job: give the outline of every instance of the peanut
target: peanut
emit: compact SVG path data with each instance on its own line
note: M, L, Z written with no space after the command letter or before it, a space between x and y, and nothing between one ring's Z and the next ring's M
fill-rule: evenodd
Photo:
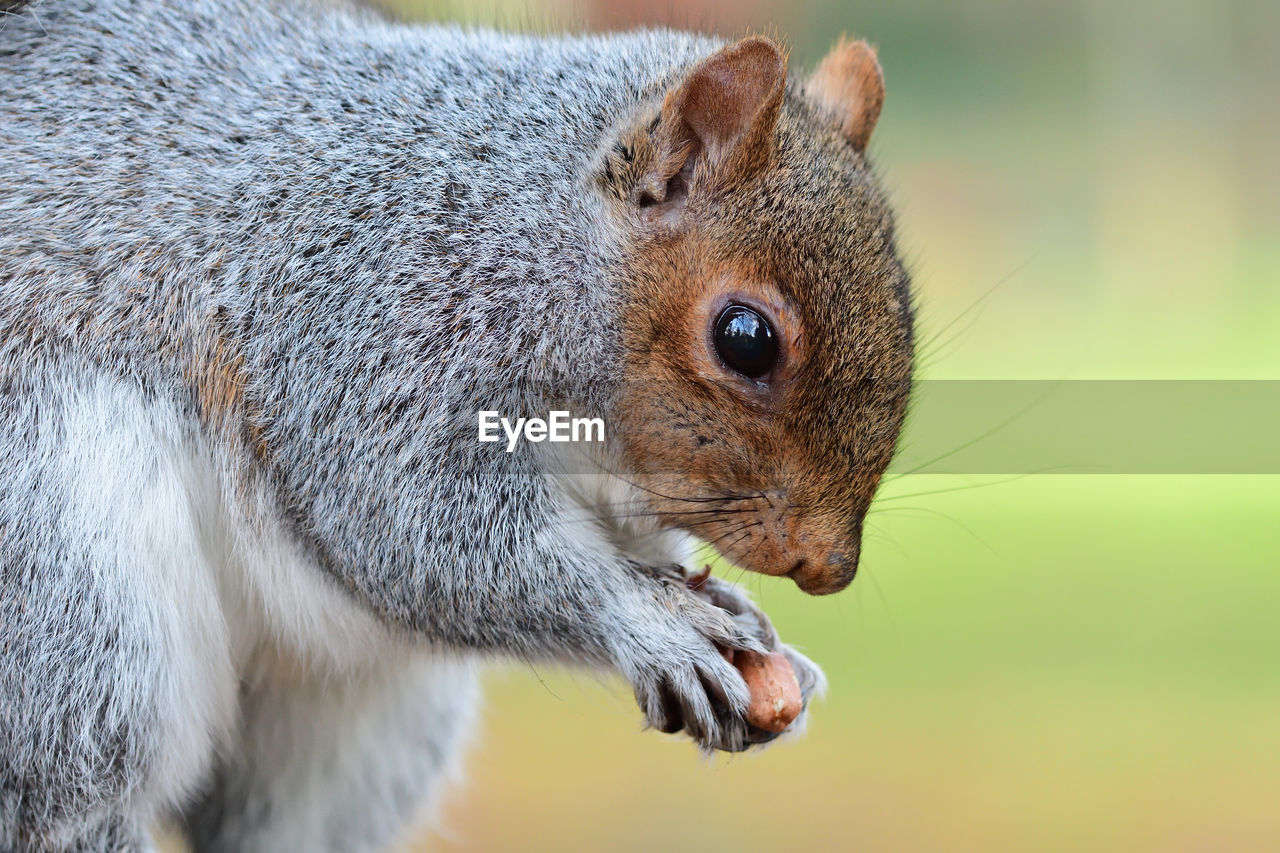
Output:
M757 728L776 733L784 731L800 714L803 708L802 694L792 666L782 653L774 652L766 655L740 650L734 653L732 662L742 675L748 687L751 699L746 716L747 722Z
M721 655L740 672L749 690L750 700L746 716L747 722L752 726L774 733L783 732L803 711L803 697L793 669L786 656L779 652L765 654L724 648L720 648ZM686 576L685 583L690 590L713 601L705 586L712 570L706 565L701 571Z

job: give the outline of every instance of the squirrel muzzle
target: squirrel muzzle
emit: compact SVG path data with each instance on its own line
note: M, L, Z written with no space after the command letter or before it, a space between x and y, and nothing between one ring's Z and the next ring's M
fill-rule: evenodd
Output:
M801 590L812 595L825 595L841 591L852 582L857 572L860 549L860 538L853 538L843 548L826 550L815 559L800 556L787 572L787 576L792 578Z

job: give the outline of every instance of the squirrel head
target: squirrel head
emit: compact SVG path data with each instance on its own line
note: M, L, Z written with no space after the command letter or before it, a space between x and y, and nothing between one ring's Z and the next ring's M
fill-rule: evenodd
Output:
M630 475L663 526L690 531L742 567L772 575L789 575L807 592L818 594L842 590L856 573L864 515L895 449L910 386L913 340L908 278L894 248L892 216L864 158L883 101L883 78L873 50L863 42L841 41L806 80L788 79L786 56L772 40L754 36L729 45L695 66L614 139L603 154L597 178L623 241L621 335L626 362L616 430Z

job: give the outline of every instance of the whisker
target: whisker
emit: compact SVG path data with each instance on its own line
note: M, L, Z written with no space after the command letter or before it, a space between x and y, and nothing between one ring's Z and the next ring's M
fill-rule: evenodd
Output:
M722 548L717 544L714 545L725 559L730 559L727 552L731 551L740 542L751 535L750 530L755 527L761 526L763 522L755 521L744 524L739 530L739 535Z
M887 507L870 510L867 515L878 514L896 514L919 513L938 517L951 523L969 535L993 554L998 553L992 546L969 527L950 514L924 507Z
M750 508L744 508L736 509L729 508L725 509L684 510L680 511L656 510L626 514L610 514L607 518L629 518L704 515L729 515L753 512Z
M668 500L691 503L732 502L752 500L757 500L764 496L762 492L745 495L726 493L720 496L704 497L685 497L665 494L654 489L644 486L617 472L609 469L601 461L592 459L592 462L603 471L623 481L632 487Z
M1048 469L1041 471L1029 472L1008 477L999 480L981 483L971 483L961 486L897 495L893 495L877 498L877 503L884 503L911 498L961 491L1006 484L1039 474L1050 473L1053 469Z
M1065 380L1057 380L1047 386L1028 403L1000 422L986 431L957 446L946 452L919 464L908 470L895 473L895 478L919 472L989 438L1012 424L1043 402L1048 395L1057 389Z
M1034 253L1003 276L991 287L941 327L919 341L917 345L918 359L920 364L931 363L956 341L960 339L971 330L987 307L995 293L1032 263L1038 253ZM944 341L943 336L967 317L976 312L967 325Z
M892 611L883 590L873 572L865 572L864 575L871 583L872 587L878 598L889 622L891 632L896 642L901 642L901 635Z

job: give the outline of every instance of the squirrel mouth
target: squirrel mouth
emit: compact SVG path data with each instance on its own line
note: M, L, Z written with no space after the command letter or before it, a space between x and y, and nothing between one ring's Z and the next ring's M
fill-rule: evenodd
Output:
M698 592L704 588L711 575L711 569L709 565L704 565L703 569L695 571L687 567L683 567L685 574L684 578L686 587L691 591Z
M822 596L839 592L848 587L855 577L857 564L848 565L841 559L830 560L828 565L819 565L805 558L800 558L795 561L790 569L784 572L771 572L738 563L742 568L762 574L773 576L784 576L791 579L801 591L809 595ZM700 573L687 570L686 583L704 583L710 569L706 567Z

